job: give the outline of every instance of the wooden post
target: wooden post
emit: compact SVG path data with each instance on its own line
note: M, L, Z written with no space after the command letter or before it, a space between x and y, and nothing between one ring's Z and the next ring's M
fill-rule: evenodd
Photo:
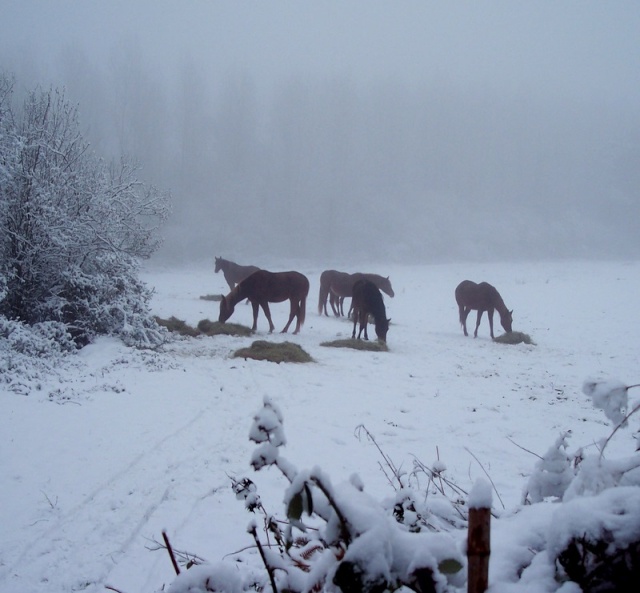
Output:
M468 568L468 593L484 593L488 587L488 577L490 550L490 530L492 499L492 485L486 480L480 477L472 488L468 499L469 511L467 548Z
M469 512L467 550L468 564L468 593L484 593L488 587L488 575L490 551L490 529L491 515L490 508L475 508L471 507Z

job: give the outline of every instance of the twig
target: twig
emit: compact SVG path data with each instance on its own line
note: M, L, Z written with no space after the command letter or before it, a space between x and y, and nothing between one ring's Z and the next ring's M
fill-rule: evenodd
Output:
M465 446L465 449L474 459L479 465L489 480L499 500L502 505L503 509L507 509L506 508L493 481L491 477L486 470L482 464L474 454Z
M171 546L167 535L165 531L163 531L162 534L165 543L171 559L176 575L180 575L180 569L176 560L173 550Z
M250 531L251 535L253 536L259 551L261 557L269 576L271 583L273 593L279 593L276 585L272 567L269 564L267 560L262 546L258 538L256 529L255 525L252 525Z
M509 437L506 438L513 444L519 448L530 454L535 456L542 460L544 458L543 457L539 455L532 451L531 451L520 445L514 441Z
M600 459L602 459L604 451L609 442L620 428L625 425L630 417L640 409L640 403L632 410L627 414L621 422L617 425L601 447L600 454ZM640 385L634 385L630 387L634 387L636 387Z
M174 555L187 565L192 564L201 564L206 562L205 559L194 554L184 551L173 549ZM151 551L154 551L167 549L164 544L154 539L150 540L156 547L146 546L146 548Z
M45 492L41 490L41 492L52 509L55 509L57 505L58 499L58 497L56 497L56 500L54 504L49 497Z
M439 473L437 474L439 479L441 488L441 491L444 495L444 488L442 480L441 472L437 472ZM437 460L440 461L439 451L439 447L437 446L436 445Z
M112 591L113 591L116 593L123 593L122 591L118 589L108 585L105 585L105 589Z
M400 475L400 471L393 462L383 451L373 436L364 425L360 424L355 430L357 438L359 438L359 432L364 431L367 437L374 445L378 450L384 461L397 481L400 489L404 488ZM392 481L383 469L383 472L392 486L394 485Z

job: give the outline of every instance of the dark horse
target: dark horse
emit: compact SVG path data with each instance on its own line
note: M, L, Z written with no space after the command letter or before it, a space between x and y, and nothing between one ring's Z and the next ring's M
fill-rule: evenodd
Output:
M459 309L459 319L464 331L464 335L468 336L466 325L467 318L471 310L477 310L477 318L474 337L477 337L478 330L481 320L482 314L486 311L488 315L491 339L494 339L493 324L493 318L494 310L497 310L500 316L500 321L502 326L507 333L512 332L512 315L513 311L509 311L496 288L486 282L482 282L478 284L469 280L464 280L455 288L455 296Z
M352 295L353 317L353 326L352 339L355 338L356 327L359 321L360 326L358 334L359 340L364 328L364 338L368 341L367 325L370 314L374 319L376 335L380 341L385 342L389 326L389 320L386 316L386 311L381 292L375 284L369 280L362 278L354 282Z
M258 267L250 265L244 266L222 258L223 257L215 257L215 273L222 271L230 290L237 284L259 269Z
M253 308L253 331L257 330L257 320L259 307L262 307L270 327L270 334L275 329L270 313L269 302L282 302L286 300L290 300L290 313L288 321L281 333L286 333L293 319L297 317L296 327L294 333L298 333L305 320L306 306L306 301L309 290L309 282L305 275L295 271L281 272L274 273L264 270L258 270L237 284L226 297L221 297L219 321L223 323L232 315L236 304L244 299L249 299Z
M343 304L345 297L352 297L354 283L360 279L366 279L373 283L381 290L391 297L394 297L394 293L389 277L384 277L377 274L359 273L350 274L333 270L326 270L321 274L318 309L319 315L323 312L328 315L326 303L328 298L334 313L337 316L344 315Z

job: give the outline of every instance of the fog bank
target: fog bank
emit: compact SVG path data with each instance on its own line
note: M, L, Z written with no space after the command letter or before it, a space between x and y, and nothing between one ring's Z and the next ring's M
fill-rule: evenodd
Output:
M186 261L220 256L256 264L265 256L312 258L319 262L484 260L488 259L640 256L640 85L636 82L640 64L640 5L634 2L533 3L523 6L508 2L467 3L391 2L184 2L88 3L76 1L28 2L4 2L0 24L0 68L16 74L18 91L40 84L64 86L69 99L79 103L83 127L94 148L105 155L133 154L141 161L143 179L173 191L174 212L160 257Z

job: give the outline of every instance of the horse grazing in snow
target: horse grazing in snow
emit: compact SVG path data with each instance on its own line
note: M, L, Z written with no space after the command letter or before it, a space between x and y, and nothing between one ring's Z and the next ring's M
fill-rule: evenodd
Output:
M298 333L304 322L306 310L306 301L309 290L309 282L306 276L296 271L280 272L275 273L264 270L258 270L237 284L228 295L221 297L220 305L219 322L224 323L233 314L236 304L244 299L249 299L253 308L253 331L257 330L257 320L259 308L261 306L269 323L270 333L275 329L271 316L269 306L270 302L282 302L286 300L290 300L290 313L288 321L281 333L286 333L294 318L297 318L294 334Z
M353 286L352 300L353 316L353 326L352 339L356 337L356 327L359 322L360 326L358 336L359 340L364 329L364 338L368 341L367 325L370 315L374 318L376 335L380 341L385 342L389 326L390 319L386 318L386 310L381 293L377 286L372 282L366 279L358 279Z
M486 282L482 282L478 284L469 280L464 280L455 288L455 298L459 308L459 319L464 331L464 335L468 336L466 321L471 310L477 310L477 318L474 336L476 338L483 313L486 311L489 319L490 333L492 339L494 339L493 324L493 318L494 310L497 310L500 316L500 322L506 333L512 332L512 316L513 310L509 311L497 289Z

